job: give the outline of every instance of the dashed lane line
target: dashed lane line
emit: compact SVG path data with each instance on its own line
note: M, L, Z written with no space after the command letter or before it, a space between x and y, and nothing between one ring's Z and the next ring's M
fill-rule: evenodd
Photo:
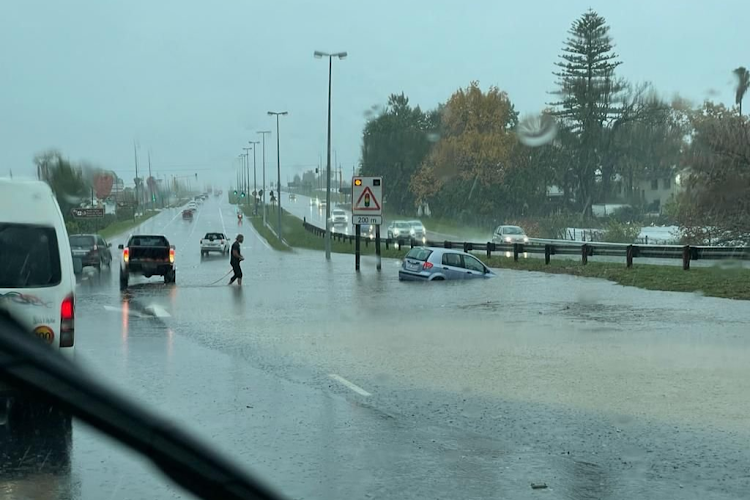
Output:
M344 378L337 374L329 374L329 378L338 382L356 393L361 395L367 397L371 396L371 394L362 388Z

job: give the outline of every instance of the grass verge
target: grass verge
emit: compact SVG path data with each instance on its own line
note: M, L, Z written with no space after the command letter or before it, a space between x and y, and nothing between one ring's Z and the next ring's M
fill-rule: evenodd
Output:
M727 269L718 267L695 267L686 272L679 266L644 264L635 263L633 267L629 269L623 264L591 262L584 266L580 262L571 260L553 260L546 266L543 260L536 258L520 259L516 263L512 258L498 257L487 258L483 256L482 260L491 267L498 268L542 272L605 279L623 285L652 290L701 293L706 296L744 300L750 300L750 269L734 268Z
M101 236L107 239L125 232L134 227L140 224L159 213L160 212L154 210L152 211L147 211L142 215L134 220L119 221L109 225L98 232Z
M289 252L293 249L279 240L275 232L264 225L262 216L253 216L249 214L246 214L246 219L250 221L254 228L268 243L274 250ZM286 232L284 238L286 241ZM252 209L249 210L251 213Z

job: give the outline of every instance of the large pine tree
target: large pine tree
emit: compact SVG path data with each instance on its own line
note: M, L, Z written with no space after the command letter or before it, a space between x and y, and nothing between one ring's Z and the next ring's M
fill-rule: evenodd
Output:
M559 61L554 64L560 69L553 73L557 78L558 89L551 93L560 99L551 103L563 127L572 132L567 136L574 139L575 143L565 145L573 149L575 164L571 167L578 180L578 200L585 214L589 214L594 195L596 171L600 166L604 127L619 116L621 95L625 87L624 82L616 78L615 71L620 64L605 19L590 9L573 23L563 47Z

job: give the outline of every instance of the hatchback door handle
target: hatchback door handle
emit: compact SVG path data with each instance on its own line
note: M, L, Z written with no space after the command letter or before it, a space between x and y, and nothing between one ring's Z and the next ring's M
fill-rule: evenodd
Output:
M449 270L449 268L447 267L443 267L444 270Z

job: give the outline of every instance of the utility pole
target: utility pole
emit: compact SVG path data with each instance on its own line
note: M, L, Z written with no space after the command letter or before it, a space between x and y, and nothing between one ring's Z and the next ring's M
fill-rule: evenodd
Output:
M265 138L266 134L270 134L272 131L260 131L256 133L263 135L262 136L262 166L263 170L262 187L261 189L262 193L263 223L265 227L266 224L266 190L265 167L265 162L266 158L265 151Z

